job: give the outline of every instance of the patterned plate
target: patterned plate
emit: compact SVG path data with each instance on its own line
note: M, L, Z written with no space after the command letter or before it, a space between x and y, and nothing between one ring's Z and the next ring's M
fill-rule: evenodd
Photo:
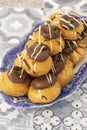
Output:
M29 101L27 97L28 96L18 97L12 97L7 95L2 92L0 92L0 93L3 97L5 101L6 102L11 105L17 107L22 107L22 108L26 107L30 108L39 107L43 107L50 106L61 100L62 100L72 95L79 87L86 78L87 76L87 63L85 60L82 65L81 65L76 73L75 73L73 78L72 81L69 82L66 86L67 87L62 88L62 90L60 96L53 101L53 102L46 104L34 104ZM34 30L42 24L41 22L40 24L38 24L34 27L32 28L31 32L26 35L20 42L20 43L9 51L4 57L2 63L2 67L0 69L1 72L5 71L5 69L6 71L8 67L12 65L15 58L17 54L18 53L24 49L25 47L26 42L29 36L30 35L31 35Z

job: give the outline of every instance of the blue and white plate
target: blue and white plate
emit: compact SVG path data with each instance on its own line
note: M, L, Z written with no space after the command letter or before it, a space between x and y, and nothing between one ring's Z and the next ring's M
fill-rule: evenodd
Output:
M79 87L86 78L87 76L87 53L86 55L81 63L82 64L77 65L77 67L75 69L75 73L73 78L72 81L69 82L66 86L67 87L62 88L62 90L60 96L53 101L53 102L46 104L36 104L32 103L28 100L27 96L19 97L12 97L7 95L2 92L0 92L3 97L5 101L6 102L11 105L17 107L23 107L21 108L28 107L28 108L41 107L50 106L61 100L62 100L72 95ZM27 34L19 44L13 48L7 53L6 54L3 59L2 64L1 68L0 66L0 71L2 72L6 70L7 70L8 67L12 65L15 58L17 54L18 53L23 50L23 49L25 46L27 40L30 34L31 35L33 31L33 30L41 25L42 24L37 24L31 31L31 32Z

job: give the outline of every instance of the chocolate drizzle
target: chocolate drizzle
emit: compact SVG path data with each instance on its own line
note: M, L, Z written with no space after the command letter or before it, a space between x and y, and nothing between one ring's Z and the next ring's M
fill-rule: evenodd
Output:
M43 100L44 99L47 100L47 97L43 95L41 96Z
M49 74L36 78L31 82L31 85L37 89L43 89L51 86L55 84L57 79L56 80L56 76L55 75L51 75L49 72Z
M32 77L26 73L26 71L22 69L21 67L14 66L13 69L12 68L8 69L8 73L7 73L8 74L8 77L12 82L14 82L14 83L25 83L25 84L29 85L31 80L32 80ZM11 70L12 69L12 70ZM10 72L11 71L11 72ZM23 72L22 71L23 71ZM22 73L21 72L22 72Z
M62 53L59 53L53 57L53 66L51 71L53 74L57 74L63 69L66 62L66 55Z
M56 26L48 24L49 25L42 25L41 28L41 35L48 40L55 39L59 37L60 37L60 31Z
M69 54L75 50L76 50L77 46L78 47L76 43L76 41L66 40L65 41L65 48L63 49L63 53L68 54Z
M50 53L50 49L48 48L49 47L45 45L41 43L41 44L36 43L34 44L28 48L27 49L27 53L30 58L35 60L36 61L41 62L45 60L49 57Z
M67 30L73 30L77 28L79 26L80 20L79 16L78 16L74 14L64 14L60 19L60 21L59 21L62 27L66 29Z
M82 39L86 37L87 35L87 19L82 19L82 21L84 25L84 29L81 35Z
M29 70L31 69L28 63L25 59L23 59L24 63L25 63Z

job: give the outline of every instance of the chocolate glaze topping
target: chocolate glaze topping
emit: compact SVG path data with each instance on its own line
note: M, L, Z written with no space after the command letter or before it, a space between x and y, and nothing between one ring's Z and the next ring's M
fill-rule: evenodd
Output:
M63 53L68 54L74 51L74 49L75 51L78 46L75 46L78 44L75 44L76 42L77 41L65 40L65 48L63 49Z
M31 85L37 89L43 89L51 86L55 84L57 80L56 76L49 73L49 74L36 78L31 82Z
M50 53L50 48L49 50L48 46L45 45L41 43L42 44L36 43L34 44L28 48L27 49L27 53L30 58L35 60L39 62L41 62L45 60L49 57Z
M66 61L66 55L62 53L59 53L53 57L53 66L51 71L53 74L57 74L64 68Z
M29 75L27 74L25 70L24 69L22 73L22 68L15 66L14 66L13 70L12 68L8 69L8 74L7 72L8 76L8 77L12 82L17 83L26 83L28 86L30 83L30 82L33 78ZM12 70L11 71L11 69L12 69Z
M79 26L80 20L79 16L72 14L65 14L61 17L60 22L61 26L67 30L71 30L75 29Z
M87 35L87 19L83 19L82 21L84 25L84 29L81 35L81 37L82 39L86 37Z
M41 35L48 40L55 39L59 37L60 35L60 31L56 26L48 24L49 25L42 25L41 28Z

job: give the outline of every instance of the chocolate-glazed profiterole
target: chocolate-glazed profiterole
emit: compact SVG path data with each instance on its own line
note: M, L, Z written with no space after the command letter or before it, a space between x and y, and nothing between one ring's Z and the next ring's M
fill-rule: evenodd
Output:
M63 49L63 53L68 54L69 54L75 50L78 46L76 41L66 40L65 41L65 48Z
M84 47L87 47L87 18L86 18L82 19L82 20L84 27L84 29L80 36L79 41L78 39L78 44L80 44Z
M57 75L57 79L59 83L60 83L63 88L64 86L65 85L72 79L74 75L73 64L68 58L66 61L66 63L63 69L62 68L62 72L61 70Z
M83 46L78 44L78 46L74 51L69 54L67 58L69 58L69 60L71 60L73 64L73 65L77 65L80 61L81 62L84 57L86 51L84 47L83 49Z
M28 95L29 100L34 103L45 103L52 102L54 100L60 95L61 87L57 80L56 81L56 77L55 76L50 74L49 72L48 74L42 77L34 79L34 82L33 80L29 88Z
M64 14L59 21L61 25L61 26L67 30L72 30L78 27L80 22L80 20L79 16L72 14Z
M51 86L55 84L57 80L56 76L54 75L52 75L49 73L45 75L34 79L31 83L31 85L37 89L43 89Z
M53 56L53 65L51 71L53 74L57 74L64 68L66 61L66 55L63 53L58 53L57 55Z
M49 50L48 46L45 45L41 43L42 44L36 43L31 46L27 48L27 54L30 58L35 60L39 62L46 60L49 56L50 54L50 48Z
M12 70L12 68L8 71L2 72L4 73L0 73L0 90L4 92L6 94L12 96L23 96L27 94L29 85L30 85L31 79L28 79L31 77L25 77L28 75L24 74L22 78L19 77L19 71L19 70L21 70L16 67L14 67ZM18 70L18 72L16 71L17 70ZM16 70L14 69L16 68Z
M63 49L65 45L64 40L63 40L61 32L57 26L53 25L52 25L48 23L49 24L45 24L39 27L37 32L36 30L33 34L33 36L36 42L40 43L38 44L42 43L46 45L50 48L51 54L51 55L55 55L63 50ZM28 41L28 46L31 46L32 45L31 42Z
M61 14L60 18L57 19L56 17L55 22L51 22L51 24L57 26L62 32L62 36L63 34L64 39L73 40L75 40L79 38L81 33L82 33L82 32L84 28L83 24L80 19L79 16L78 16L75 14L70 14L66 13L62 15Z
M57 21L59 17L60 19L60 16L64 14L63 13L62 11L57 11L55 12L48 17L47 21L53 22L51 21L56 22L58 22L54 20L57 18Z
M49 52L50 52L48 47L42 44L41 42L41 44L37 43L39 44L35 43L37 44L30 46L31 47L24 50L19 54L18 55L14 62L14 66L18 66L22 68L29 74L35 77L43 75L47 73L48 73L52 66L52 59Z

